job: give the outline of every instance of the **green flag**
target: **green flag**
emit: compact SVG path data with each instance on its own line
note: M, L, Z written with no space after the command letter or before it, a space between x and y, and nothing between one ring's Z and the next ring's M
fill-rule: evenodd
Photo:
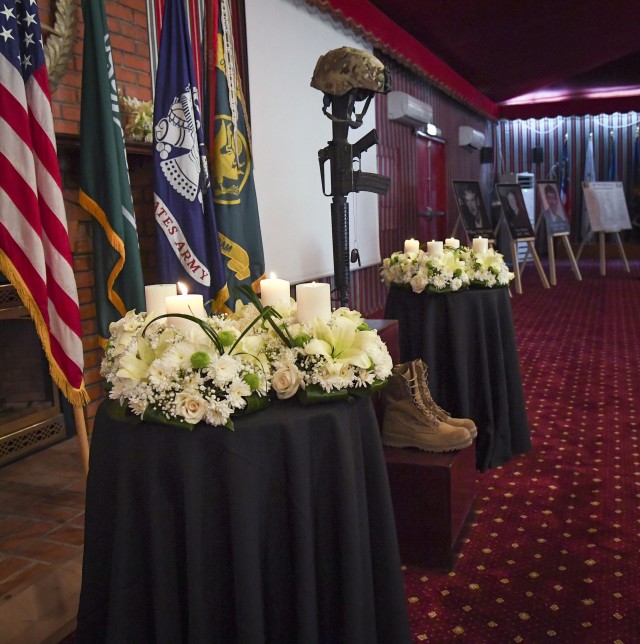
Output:
M227 282L232 298L234 294L233 287L238 284L247 284L257 291L260 279L264 278L264 259L257 200L253 175L253 163L246 119L246 112L232 46L226 38L220 23L216 51L216 86L213 148L210 152L213 158L212 180L216 219L221 250L225 263Z
M93 236L93 248L95 279L95 292L100 343L104 346L109 336L109 324L125 315L129 309L145 310L144 288L136 227L112 55L103 0L81 0L84 20L84 39L80 139L80 204L94 217Z

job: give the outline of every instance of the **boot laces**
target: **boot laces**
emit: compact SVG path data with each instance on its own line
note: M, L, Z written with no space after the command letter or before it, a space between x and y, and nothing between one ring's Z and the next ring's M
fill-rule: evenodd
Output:
M427 380L427 366L417 362L416 365L416 371L419 372L419 378L417 372L419 391L423 400L430 404L436 416L441 415L446 417L447 412L435 402L428 387Z
M413 374L407 380L414 403L421 413L431 420L438 420L430 409L427 408L421 395L421 390L420 385L415 374Z

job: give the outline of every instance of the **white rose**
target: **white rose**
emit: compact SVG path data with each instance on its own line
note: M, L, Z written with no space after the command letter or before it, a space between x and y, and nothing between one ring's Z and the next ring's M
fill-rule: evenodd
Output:
M175 400L176 410L176 414L183 417L185 421L191 424L196 424L201 421L204 416L207 409L207 402L200 396L196 394L182 392L177 394Z
M289 364L289 365L276 371L272 377L272 386L279 399L287 399L292 397L297 391L301 382L301 375L295 364Z
M420 273L412 278L410 282L413 292L418 293L422 293L426 287L428 282L427 278Z

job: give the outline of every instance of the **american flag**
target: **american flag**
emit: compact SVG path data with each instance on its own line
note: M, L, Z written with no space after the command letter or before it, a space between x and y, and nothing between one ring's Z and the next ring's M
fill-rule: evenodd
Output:
M78 405L88 400L83 381L83 354L77 289L73 273L70 248L56 150L49 88L36 0L2 0L0 14L0 159L0 270L10 279L33 318L48 360L52 377L71 403Z

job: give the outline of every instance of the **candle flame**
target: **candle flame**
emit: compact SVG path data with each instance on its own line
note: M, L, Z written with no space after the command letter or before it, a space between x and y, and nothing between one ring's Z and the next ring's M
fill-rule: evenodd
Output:
M188 289L186 285L185 284L181 282L177 282L177 285L181 295L185 295L188 293Z
M276 279L277 276L276 276L275 272L271 272L270 275L270 279Z

